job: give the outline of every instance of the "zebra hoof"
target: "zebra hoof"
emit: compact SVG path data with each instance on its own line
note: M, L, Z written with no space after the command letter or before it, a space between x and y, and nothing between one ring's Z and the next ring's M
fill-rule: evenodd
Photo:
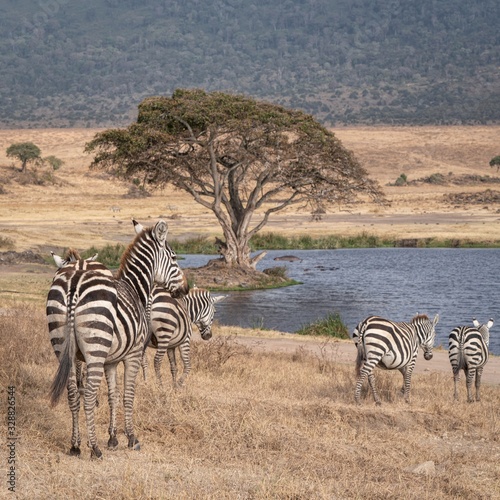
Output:
M129 439L128 447L134 450L139 451L140 449L140 445L139 441L134 437L136 436L130 436Z
M71 456L74 456L79 457L81 453L80 448L76 446L72 446L69 452L70 457Z
M92 448L91 453L91 459L94 460L98 460L102 459L102 453L98 446L96 445Z
M116 437L117 436L113 436L109 438L107 446L108 446L108 449L112 450L116 450L118 447L118 441Z

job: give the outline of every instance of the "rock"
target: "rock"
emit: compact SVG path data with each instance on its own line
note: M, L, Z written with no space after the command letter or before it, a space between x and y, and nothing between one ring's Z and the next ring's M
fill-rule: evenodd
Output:
M427 461L422 463L415 466L408 467L404 470L414 474L421 475L434 475L436 472L435 463L432 461Z
M302 259L292 255L286 255L284 256L275 257L274 260L276 261L286 261L290 262L301 261Z

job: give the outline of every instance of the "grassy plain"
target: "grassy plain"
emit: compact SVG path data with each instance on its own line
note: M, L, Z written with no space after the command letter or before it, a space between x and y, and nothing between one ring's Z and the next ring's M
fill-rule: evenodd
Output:
M276 341L286 337L278 332L261 333L217 325L211 342L194 342L193 369L184 390L158 389L152 377L146 382L139 380L134 418L142 448L138 453L126 449L123 435L116 453L105 450L108 419L105 384L101 384L96 430L105 455L103 461L92 461L84 444L80 460L68 456L71 418L65 401L50 409L47 395L57 364L47 337L43 303L53 269L39 264L0 266L0 382L2 419L7 423L7 387L15 387L17 498L317 499L500 499L500 385L498 380L484 384L481 403L466 404L463 379L460 402L454 404L451 372L422 368L413 377L411 405L399 399L400 373L377 372L378 384L385 404L376 408L367 392L361 406L353 405L354 379L353 360L340 356L339 343L326 342L313 352L298 344L294 351L263 351L258 347L274 336ZM167 190L142 199L125 198L130 186L87 169L90 159L82 154L84 143L92 138L95 130L51 130L0 131L0 173L4 194L0 194L0 235L14 250L61 251L71 245L79 249L132 240L132 216L145 224L166 216L173 238L220 234L212 216L182 193ZM385 186L404 173L412 180L439 173L498 175L487 163L498 153L500 127L425 127L417 128L355 128L335 131L342 141L383 186L392 205L383 207L360 203L349 214L338 209L313 224L309 215L292 208L274 218L268 229L291 235L356 234L363 232L405 238L431 237L484 240L500 240L499 205L450 205L443 196L450 193L479 192L496 187L484 184L452 185ZM55 155L67 163L56 173L57 183L40 186L22 185L11 180L15 172L4 153L10 143L31 140L40 146L44 156ZM0 463L0 497L7 495L7 447ZM255 337L250 345L237 341L242 335ZM86 437L83 412L80 427Z

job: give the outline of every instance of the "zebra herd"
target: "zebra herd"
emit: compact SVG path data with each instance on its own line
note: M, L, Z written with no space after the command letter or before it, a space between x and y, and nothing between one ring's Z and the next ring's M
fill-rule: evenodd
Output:
M52 253L57 268L47 299L46 310L50 340L59 363L50 393L52 405L56 405L66 387L72 419L71 455L80 456L79 412L82 394L91 457L100 458L102 453L97 443L94 418L98 389L104 374L107 382L110 416L108 448L114 449L118 446L116 420L118 394L116 385L117 367L121 361L124 365L123 397L125 428L129 448L139 449L140 445L134 432L133 411L136 377L141 366L146 379L147 363L145 352L148 345L156 350L154 365L157 381L161 384L161 362L167 352L174 385L181 385L190 371L190 342L193 324L197 325L204 340L210 339L216 303L225 296L214 297L206 290L189 287L187 281L167 240L168 226L161 220L152 227L146 228L134 221L136 236L124 253L116 276L93 256L83 261L75 250L70 250L64 259ZM353 339L357 349L355 401L359 404L362 387L366 377L377 405L382 404L376 389L374 371L376 366L387 370L397 369L403 374L403 398L409 403L410 386L419 348L423 348L425 360L431 359L439 315L432 320L425 315L417 315L409 322L395 322L375 316L370 316L358 324L353 333ZM468 401L473 403L472 386L475 377L476 401L480 401L480 382L483 368L488 359L489 331L493 324L493 320L482 326L474 319L473 326L459 326L449 334L449 356L453 371L455 387L454 398L458 399L457 385L461 369L465 371ZM178 347L184 367L183 374L178 381L175 352ZM85 384L83 383L82 362L86 368Z
M146 369L145 350L148 345L154 345L162 355L154 360L157 373L165 350L169 355L174 383L176 373L174 349L178 347L181 351L184 364L183 380L189 371L189 343L191 335L191 323L186 319L190 318L200 327L204 338L210 338L216 300L206 291L199 289L190 290L187 281L167 240L168 229L165 221L160 221L150 228L136 227L137 236L124 253L116 277L106 267L95 260L96 256L83 261L75 251L69 251L64 259L53 254L58 269L53 279L47 298L46 310L50 340L59 363L50 393L52 405L56 404L66 387L72 419L71 454L79 457L81 441L79 427L80 397L82 393L91 457L100 458L102 453L97 443L94 418L98 387L104 374L107 382L110 416L108 448L115 449L118 445L116 423L118 395L116 384L117 366L122 361L124 365L123 397L125 428L129 448L139 449L140 445L134 433L133 410L136 377L140 368ZM178 328L165 327L170 320L161 318L165 316L178 319ZM86 378L84 388L82 380L82 361L86 366ZM168 303L166 296L174 300Z
M361 390L366 377L376 403L380 405L381 401L376 389L374 371L375 366L388 370L397 369L403 374L403 384L402 391L405 401L409 402L411 378L420 346L423 350L425 359L430 360L433 356L432 352L435 339L435 327L439 319L437 314L432 322L426 315L416 315L410 323L402 322L397 323L377 316L370 316L358 324L354 330L352 337L357 349L356 369L357 377L355 392L355 401L359 404ZM492 318L483 326L474 318L472 326L459 326L449 334L449 356L454 378L454 399L458 400L457 384L461 370L465 371L468 402L475 402L472 393L472 384L475 378L476 395L475 400L480 402L480 384L483 368L488 359L489 331L493 324Z

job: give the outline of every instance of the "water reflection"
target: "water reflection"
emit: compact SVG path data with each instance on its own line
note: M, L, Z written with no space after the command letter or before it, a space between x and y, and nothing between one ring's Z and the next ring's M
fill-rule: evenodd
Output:
M367 315L376 314L398 321L409 321L417 312L427 314L432 317L439 312L441 320L437 326L437 344L446 347L449 331L459 324L471 324L473 316L485 323L490 317L495 320L490 339L490 351L500 355L500 335L496 335L495 329L500 327L500 303L498 299L498 270L500 266L500 249L374 249L297 251L271 251L258 265L258 269L286 265L290 277L302 282L302 285L272 290L240 292L230 292L228 298L217 306L217 318L223 324L274 329L293 333L303 326L337 311L350 331ZM214 256L190 255L181 263L182 267L197 267L203 265ZM300 261L292 262L274 261L275 257L291 254L299 257Z

